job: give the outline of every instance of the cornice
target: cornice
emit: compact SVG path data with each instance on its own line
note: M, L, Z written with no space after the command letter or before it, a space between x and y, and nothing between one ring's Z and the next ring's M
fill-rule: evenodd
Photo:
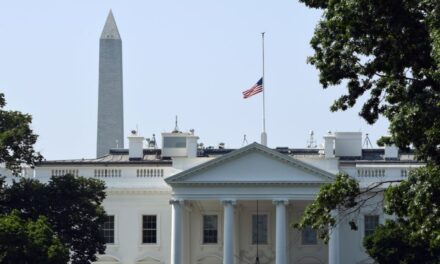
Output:
M319 186L323 184L329 183L332 181L312 182L186 182L182 181L184 182L174 182L169 184L173 186L173 187L192 186L209 186L213 187L222 186L275 186L279 187L286 186Z
M135 195L154 194L171 194L171 188L164 189L158 188L109 188L105 190L107 194L120 195L130 194Z

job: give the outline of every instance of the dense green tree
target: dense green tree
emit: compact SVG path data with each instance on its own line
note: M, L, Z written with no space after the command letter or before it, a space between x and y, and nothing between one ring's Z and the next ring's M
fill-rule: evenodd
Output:
M371 125L382 115L390 121L390 137L381 139L380 144L389 144L394 143L402 149L412 146L415 150L416 157L427 164L426 168L414 170L407 179L400 183L390 182L379 182L366 188L360 188L356 181L345 175L339 175L336 181L322 188L317 198L306 210L301 222L296 225L299 229L309 224L320 230L323 238L328 239L328 228L338 224L332 210L339 209L339 217L349 218L352 229L358 228L354 218L366 201L383 194L386 213L397 216L394 221L389 221L378 229L364 241L368 253L379 263L439 263L440 249L439 197L440 161L440 0L299 0L310 7L323 10L323 15L316 28L311 44L315 52L308 61L319 70L320 82L325 89L331 86L345 86L347 92L333 103L331 111L344 110L354 106L361 97L367 98L359 114Z
M3 185L0 191L1 195L0 206L3 214L7 215L16 210L20 213L20 217L34 221L38 220L42 216L46 217L51 228L56 233L60 240L71 252L70 257L71 263L76 264L88 263L96 259L95 255L98 253L103 253L105 249L105 242L103 236L99 230L105 220L105 212L101 204L105 196L105 186L103 182L99 180L69 175L52 177L49 182L45 184L33 179L22 178L18 181L14 181L12 185Z
M410 229L406 223L387 220L385 224L377 228L374 235L366 237L364 244L367 249L367 253L375 258L378 263L414 263L435 264L439 263L438 257L433 256L427 241L418 239L411 239Z
M403 181L399 184L388 188L385 192L385 212L396 217L396 227L403 230L402 234L407 234L406 238L411 246L417 248L424 245L429 255L423 251L419 251L400 252L399 253L409 257L411 253L415 254L414 262L407 263L440 263L440 170L440 166L429 164L427 166L413 170L407 180ZM379 239L377 237L365 242L367 248L370 252L373 246L379 248L375 241ZM374 235L376 236L383 237L380 231ZM387 224L379 231L386 230ZM418 252L422 253L417 256Z
M42 160L42 156L34 150L33 146L37 139L37 135L35 135L30 127L33 118L29 114L24 114L18 111L12 111L4 110L6 103L6 101L3 93L0 93L0 163L5 163L6 167L12 171L16 175L20 173L22 164L27 164L32 166Z
M31 220L25 220L21 218L18 211L14 210L8 215L0 216L0 263L5 264L15 264L19 263L24 264L42 263L49 264L66 264L69 260L69 251L67 247L63 245L57 235L51 229L45 217L39 217L35 221Z

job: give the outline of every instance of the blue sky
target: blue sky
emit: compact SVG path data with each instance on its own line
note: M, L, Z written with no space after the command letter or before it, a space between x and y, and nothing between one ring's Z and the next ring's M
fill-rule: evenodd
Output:
M250 142L259 140L262 128L261 113L262 98L260 94L244 101L240 93L254 84L261 76L261 32L266 32L266 115L269 146L305 147L310 129L314 130L316 139L321 143L323 135L329 131L361 131L369 134L372 142L387 132L387 122L382 118L375 126L370 126L358 116L360 105L346 112L330 113L329 106L344 91L344 87L332 87L325 90L319 85L317 69L306 63L307 56L314 54L309 42L321 13L306 7L297 1L230 0L216 1L189 0L135 1L84 0L68 1L17 1L0 2L0 91L6 93L7 108L32 114L34 131L40 136L36 148L48 159L91 158L96 155L96 126L97 114L99 37L110 8L112 9L123 41L125 135L137 127L142 135L149 138L154 132L159 139L160 133L173 130L175 114L179 116L179 128L184 131L193 128L206 146L225 142L227 147L241 147L244 133Z

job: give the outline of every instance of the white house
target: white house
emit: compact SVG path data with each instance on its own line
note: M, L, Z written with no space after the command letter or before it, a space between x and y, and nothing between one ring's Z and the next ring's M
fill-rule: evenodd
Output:
M268 148L255 142L239 149L211 148L199 148L194 133L174 132L162 134L162 149L143 148L144 138L135 134L129 136L129 149L112 149L108 155L95 159L47 161L35 168L34 177L45 182L51 177L70 173L104 180L107 186L107 197L103 203L109 218L104 230L108 242L106 254L99 257L98 263L151 264L155 263L178 264L212 264L216 263L235 264L256 263L257 256L261 264L268 264L371 263L362 246L363 237L385 219L380 206L365 208L358 217L359 230L351 231L345 219L332 231L329 245L324 244L313 229L299 231L292 228L291 224L299 220L305 208L314 199L321 185L332 181L338 172L345 172L365 186L378 181L405 178L410 169L421 165L415 162L411 153L402 153L392 146L382 149L362 149L362 134L358 132L338 132L324 137L325 146L321 149Z
M122 66L122 41L112 13L110 12L100 39L100 61L97 159L45 161L34 169L24 169L22 176L35 178L44 182L52 176L61 176L67 173L104 180L108 189L104 205L109 216L103 231L107 241L106 255L100 255L97 263L150 264L248 264L252 263L271 264L320 264L325 263L338 264L371 263L362 246L363 237L385 220L381 206L370 206L363 209L357 219L360 228L356 231L350 231L346 219L340 219L337 228L332 231L329 246L318 239L315 231L309 228L300 232L291 228L291 224L299 220L305 208L316 196L321 186L332 181L338 172L345 172L365 186L379 181L405 178L410 169L422 165L414 161L412 154L399 152L394 146L383 149L362 149L362 134L358 132L340 132L324 136L324 145L322 149L269 148L255 142L239 149L204 148L197 144L198 137L192 133L183 133L177 130L162 134L162 147L158 150L153 143L144 148L145 139L135 133L128 137L129 149L107 149L115 144L123 147Z

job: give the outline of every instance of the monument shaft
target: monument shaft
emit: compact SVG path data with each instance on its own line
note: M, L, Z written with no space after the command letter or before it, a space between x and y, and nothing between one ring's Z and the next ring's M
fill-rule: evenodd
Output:
M101 157L109 153L110 148L124 148L123 109L123 82L122 59L122 41L119 34L112 12L110 11L100 39L99 70L99 84L98 107L97 149L97 157Z

